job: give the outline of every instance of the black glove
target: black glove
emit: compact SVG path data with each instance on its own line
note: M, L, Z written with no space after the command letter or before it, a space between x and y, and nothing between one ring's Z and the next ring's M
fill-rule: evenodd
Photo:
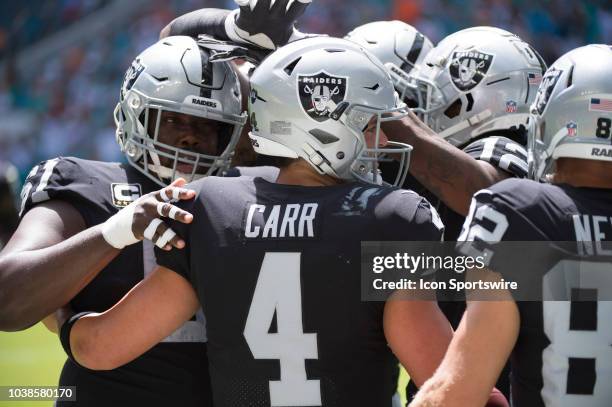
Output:
M228 15L225 26L227 35L234 41L254 45L264 49L273 50L290 42L307 36L294 28L295 22L303 13L312 0L234 0L241 7Z

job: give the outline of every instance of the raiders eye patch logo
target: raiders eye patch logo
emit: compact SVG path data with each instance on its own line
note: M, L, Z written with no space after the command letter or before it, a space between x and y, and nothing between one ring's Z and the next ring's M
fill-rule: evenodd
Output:
M534 101L534 105L538 113L542 114L558 81L562 71L554 68L550 68L545 74L539 87Z
M469 51L455 51L452 56L451 62L449 66L449 71L453 84L461 91L469 91L478 85L487 74L492 63L494 55L474 50Z
M322 122L330 118L330 114L336 109L337 105L344 101L346 94L348 77L333 76L323 71L312 75L298 75L298 93L301 104L306 114L318 122Z
M123 82L121 89L121 100L123 100L126 92L130 90L137 79L144 70L145 66L141 64L140 59L136 59L128 69L125 74Z

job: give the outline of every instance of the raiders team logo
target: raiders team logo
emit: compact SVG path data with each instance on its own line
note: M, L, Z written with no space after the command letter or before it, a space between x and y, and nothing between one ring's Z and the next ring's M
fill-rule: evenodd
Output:
M554 89L562 72L561 70L556 69L552 68L546 72L538 89L534 102L534 104L539 114L542 114L545 109L547 104Z
M347 87L348 77L333 76L323 71L312 75L298 75L298 93L301 104L305 112L313 119L319 122L322 122L329 119L331 114L341 102L345 99Z
M121 89L121 100L123 100L125 96L125 92L129 91L137 79L144 70L145 66L141 64L139 59L136 59L128 69L125 74L123 82Z
M474 50L468 51L455 51L452 56L451 62L449 66L450 75L453 83L460 91L469 91L478 85L486 76L493 61L494 55Z
M127 206L131 203L139 198L142 194L142 189L140 184L113 183L111 186L111 190L113 205L119 208L122 208Z

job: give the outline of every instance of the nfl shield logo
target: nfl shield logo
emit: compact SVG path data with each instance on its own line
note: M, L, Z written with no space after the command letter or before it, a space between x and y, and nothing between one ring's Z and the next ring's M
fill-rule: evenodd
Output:
M309 75L298 75L298 95L302 106L306 114L316 121L321 122L328 120L331 114L341 102L345 99L347 87L348 77L332 76L322 71L315 74Z
M567 135L570 136L575 136L577 133L577 125L575 122L571 121L572 122L567 123L566 127L567 129Z
M513 101L507 101L506 104L506 112L509 113L513 113L517 112L517 102Z

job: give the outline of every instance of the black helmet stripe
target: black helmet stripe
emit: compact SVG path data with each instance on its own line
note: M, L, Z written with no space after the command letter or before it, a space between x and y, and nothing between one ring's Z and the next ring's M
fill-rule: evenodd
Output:
M402 63L401 69L408 72L413 68L418 58L421 53L424 43L424 36L420 33L417 32L413 43L411 48L408 53L406 57L406 62Z

